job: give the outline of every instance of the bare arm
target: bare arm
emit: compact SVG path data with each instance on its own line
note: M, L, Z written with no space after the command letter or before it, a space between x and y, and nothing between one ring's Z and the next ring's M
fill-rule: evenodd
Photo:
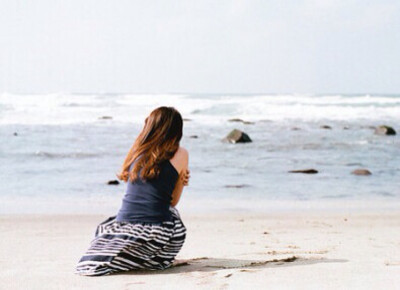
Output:
M179 175L174 189L172 195L171 206L176 206L178 203L180 199L183 189L184 186L187 185L188 179L188 154L187 150L181 147L180 147L173 158L171 160L172 165L174 166L177 171Z

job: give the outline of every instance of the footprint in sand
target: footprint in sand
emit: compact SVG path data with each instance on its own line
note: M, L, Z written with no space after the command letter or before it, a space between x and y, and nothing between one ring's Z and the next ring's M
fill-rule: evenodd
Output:
M385 264L387 266L400 266L400 261L386 261Z

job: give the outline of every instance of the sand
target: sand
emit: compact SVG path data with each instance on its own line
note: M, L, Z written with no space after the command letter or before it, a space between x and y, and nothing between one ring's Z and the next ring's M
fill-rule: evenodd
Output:
M7 289L400 289L400 212L346 212L309 212L257 214L241 212L214 214L182 214L182 218L188 230L186 243L178 256L177 266L163 271L137 271L102 277L83 277L73 274L75 264L87 248L93 236L96 225L108 216L89 215L0 215L1 238L0 243L0 289Z

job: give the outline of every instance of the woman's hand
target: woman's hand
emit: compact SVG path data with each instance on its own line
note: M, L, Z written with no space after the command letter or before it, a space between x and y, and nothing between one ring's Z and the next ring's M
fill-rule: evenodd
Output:
M188 186L190 177L190 170L188 169L185 170L187 171L183 173L181 177L183 182L184 187L185 186Z

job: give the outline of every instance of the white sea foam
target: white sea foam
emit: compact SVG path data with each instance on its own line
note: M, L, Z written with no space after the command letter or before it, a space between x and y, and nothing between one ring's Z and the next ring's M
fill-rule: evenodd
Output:
M400 119L400 96L372 96L368 95L356 96L343 96L339 95L327 96L285 95L244 95L240 96L220 95L178 95L174 94L162 95L94 95L59 94L37 95L24 95L2 94L0 98L0 124L49 124L53 125L62 124L80 124L106 122L98 119L104 116L111 116L114 122L141 123L146 115L156 107L164 105L176 107L184 116L205 124L214 124L230 118L242 118L250 121L271 120L275 121L296 120L308 121L329 120L345 121L366 120L385 120L394 121Z

